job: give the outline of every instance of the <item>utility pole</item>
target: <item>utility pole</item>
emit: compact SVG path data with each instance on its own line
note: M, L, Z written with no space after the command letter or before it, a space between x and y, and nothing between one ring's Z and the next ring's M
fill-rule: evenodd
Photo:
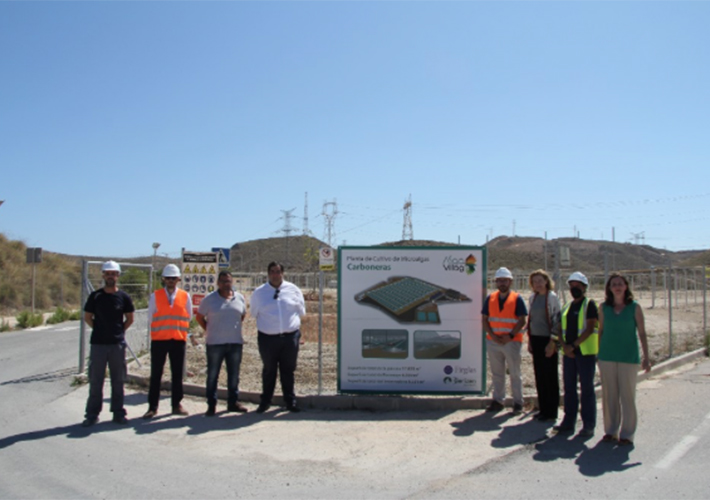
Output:
M548 269L547 247L547 231L545 231L544 234L544 268L546 272Z
M153 279L155 272L156 259L157 253L157 249L162 245L158 242L154 242L152 245L153 250L154 250L153 254L152 263L151 268L152 266L151 273L149 283L150 293L154 292L153 291Z

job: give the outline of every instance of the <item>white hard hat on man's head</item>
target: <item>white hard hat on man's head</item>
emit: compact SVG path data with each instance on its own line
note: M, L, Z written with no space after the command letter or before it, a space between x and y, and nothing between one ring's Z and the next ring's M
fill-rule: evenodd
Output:
M164 268L162 272L162 277L181 277L181 273L179 267L174 264L169 264L164 267Z
M109 271L116 271L120 273L121 271L120 265L117 262L110 260L103 263L102 268L101 267L102 272Z
M578 272L573 272L570 276L567 281L569 283L573 281L581 282L582 283L586 286L590 286L587 278L583 273L576 271Z
M510 270L505 267L500 267L496 272L494 276L494 279L502 278L513 279L513 276Z

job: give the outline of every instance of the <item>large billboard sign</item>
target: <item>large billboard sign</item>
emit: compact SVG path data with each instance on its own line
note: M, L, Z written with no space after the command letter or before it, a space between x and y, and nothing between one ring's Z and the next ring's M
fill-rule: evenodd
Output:
M482 393L485 386L484 347L480 313L484 297L486 269L485 247L340 247L338 253L339 295L338 391L350 393L386 393L459 394Z

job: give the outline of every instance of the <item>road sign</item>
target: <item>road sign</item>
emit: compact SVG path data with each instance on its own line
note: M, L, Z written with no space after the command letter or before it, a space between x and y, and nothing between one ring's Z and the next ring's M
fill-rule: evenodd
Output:
M230 265L230 248L213 247L210 251L218 253L219 263L219 268L228 268Z
M332 248L328 247L324 247L319 249L319 263L321 271L333 271L335 267L334 260L334 252Z
M30 264L35 263L42 263L42 247L28 247L26 250L26 263Z

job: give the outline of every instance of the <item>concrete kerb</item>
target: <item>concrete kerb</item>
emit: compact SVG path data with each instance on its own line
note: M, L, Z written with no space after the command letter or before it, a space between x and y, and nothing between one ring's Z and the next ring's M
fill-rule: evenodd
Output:
M481 410L491 403L492 399L488 396L447 396L341 395L306 395L298 397L299 405L305 408L329 410L403 411L424 411L445 410L449 411L464 410ZM651 377L674 369L708 355L706 347L665 361L653 367L650 373L640 372L638 376L639 383ZM205 389L204 385L184 384L184 394L199 397L205 397ZM260 404L260 394L253 392L240 392L240 401ZM148 378L128 373L127 381L144 387L148 387ZM218 397L224 401L227 397L227 389L219 388ZM536 396L530 395L525 397L525 403L536 404ZM281 396L275 396L272 404L284 406ZM170 381L163 381L161 388L165 390L170 390ZM601 395L601 386L597 386L595 390L598 399ZM512 407L512 401L509 397L505 404Z

